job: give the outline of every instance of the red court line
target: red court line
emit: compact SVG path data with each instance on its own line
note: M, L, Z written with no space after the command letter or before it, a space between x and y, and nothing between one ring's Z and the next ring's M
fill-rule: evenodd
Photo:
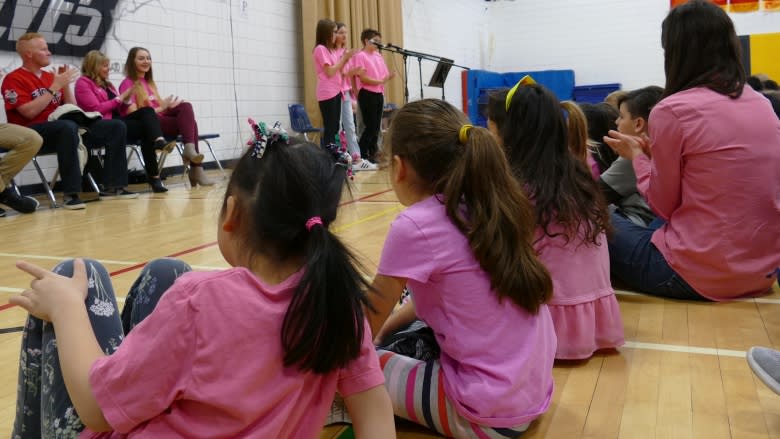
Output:
M216 241L204 244L203 244L168 255L167 257L176 257L180 256L214 246L218 243ZM367 195L356 199L350 200L340 204L339 207L351 204L390 192L394 189L391 188ZM126 267L108 274L112 277L132 271L142 268L148 263L148 261L130 266ZM17 306L12 304L0 305L0 311L2 311Z

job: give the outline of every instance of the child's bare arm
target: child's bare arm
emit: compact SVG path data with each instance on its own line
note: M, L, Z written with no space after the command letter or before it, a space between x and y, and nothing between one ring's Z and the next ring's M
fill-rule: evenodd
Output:
M344 401L352 421L356 439L392 439L396 438L392 404L390 398L384 385L379 385L368 390L346 397Z

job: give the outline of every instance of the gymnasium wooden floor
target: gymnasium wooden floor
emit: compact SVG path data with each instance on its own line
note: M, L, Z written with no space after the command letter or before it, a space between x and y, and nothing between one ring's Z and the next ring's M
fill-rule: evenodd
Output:
M752 375L744 359L744 351L754 345L780 347L780 289L776 287L773 294L763 298L723 304L674 302L618 290L627 343L619 352L600 354L587 361L555 364L555 392L551 408L530 429L525 438L610 439L672 438L677 439L780 438L780 399ZM13 215L0 219L0 411L0 438L9 437L14 415L20 333L14 329L24 324L25 315L20 308L6 305L9 296L27 286L30 278L14 268L14 261L22 258L48 267L65 258L88 256L102 261L112 274L117 295L122 299L144 262L160 256L175 255L201 270L227 267L216 246L216 222L224 187L190 189L177 175L166 182L172 191L162 195L145 193L139 199L93 202L83 211L50 210L41 197L42 209L31 215ZM345 198L335 230L364 258L370 268L375 268L389 224L401 209L383 172L357 173L353 193ZM439 436L405 423L400 423L398 438L431 438ZM324 428L320 439L350 437L350 430L340 425Z

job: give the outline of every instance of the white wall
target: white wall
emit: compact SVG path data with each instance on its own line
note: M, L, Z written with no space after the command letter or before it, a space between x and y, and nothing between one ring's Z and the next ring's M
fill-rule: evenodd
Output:
M153 58L155 79L162 95L176 94L193 103L200 132L222 134L212 145L221 160L237 158L249 133L247 117L272 122L278 120L288 125L287 103L301 101L302 91L300 52L300 0L199 0L187 1L161 0L121 0L115 9L113 28L102 49L117 65L118 71L112 71L111 80L118 85L123 76L121 72L128 50L135 45L149 48ZM0 52L0 68L10 71L21 65L18 56L12 52ZM17 178L17 183L22 185L39 183L37 176L29 166ZM79 67L82 60L55 55L52 62L56 65L66 63ZM53 175L56 159L46 156L41 161L48 176ZM166 162L171 166L180 164L179 157Z
M663 86L665 79L663 68L663 54L660 41L661 23L669 10L669 0L575 0L553 1L503 0L492 2L480 0L403 0L405 47L448 57L471 67L500 72L553 69L574 69L576 85L621 83L626 90L653 84ZM780 13L756 12L731 15L738 34L751 34L780 32ZM460 107L460 77L451 76L447 84L447 100ZM410 78L411 97L415 98L420 93L411 84L418 84L415 67ZM425 96L436 96L435 91L426 89ZM423 80L427 83L426 71L424 66Z

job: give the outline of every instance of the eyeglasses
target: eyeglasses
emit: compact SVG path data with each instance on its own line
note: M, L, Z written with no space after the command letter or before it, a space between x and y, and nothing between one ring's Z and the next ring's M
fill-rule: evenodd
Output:
M507 94L505 102L505 109L508 113L512 99L519 86L524 85L529 85L536 84L536 81L529 75L525 75L511 88Z

